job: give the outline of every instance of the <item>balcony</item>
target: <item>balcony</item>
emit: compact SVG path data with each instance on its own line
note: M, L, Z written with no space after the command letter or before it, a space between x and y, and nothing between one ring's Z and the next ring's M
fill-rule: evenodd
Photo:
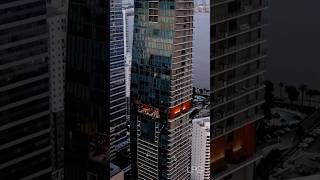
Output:
M225 127L214 127L213 133L211 133L211 140L213 140L226 135L249 124L250 124L262 119L264 116L260 114L254 116L249 118L245 118L241 120L235 120L233 124ZM214 122L210 125L215 124L217 124Z
M247 102L240 105L236 106L233 108L224 110L224 109L219 112L216 112L220 110L215 110L211 123L212 125L223 121L242 112L244 112L255 107L263 104L264 102L264 97L260 97L257 99L251 100Z
M223 105L241 98L245 96L253 93L257 91L259 91L265 88L265 86L263 85L255 84L252 86L248 87L244 87L239 90L238 89L235 93L231 94L223 93L226 95L222 95L217 97L215 96L216 100L215 98L212 105L213 107L211 108L216 108Z
M243 24L241 25L235 30L227 32L228 31L223 31L216 34L216 37L214 37L212 43L210 44L214 44L227 39L243 34L253 31L263 28L267 26L267 21L265 19L261 20L261 21L254 24Z
M214 67L214 71L215 73L210 76L213 77L214 77L226 72L229 71L236 69L245 65L247 65L256 61L258 61L262 59L267 57L266 52L264 51L256 55L248 57L248 58L241 59L237 59L237 61L230 63L226 63L222 60L221 59L221 63L216 63L218 64Z
M189 3L193 4L194 1L192 0L177 0L174 2L179 3Z
M214 25L237 18L251 14L261 11L267 8L268 6L268 1L264 0L266 1L262 1L262 3L258 5L245 5L241 6L239 10L234 12L229 13L225 15L215 16L212 21L213 21L211 25Z
M245 49L262 44L267 42L264 37L259 37L252 40L248 40L250 41L245 43L235 45L235 46L223 48L215 48L216 52L213 53L213 60L215 60L224 57L228 55L233 54Z
M241 75L240 73L237 74L233 77L228 78L223 76L224 75L220 75L221 79L214 81L215 85L214 87L211 87L212 91L212 93L216 93L216 92L224 89L228 87L232 86L236 84L252 78L258 76L263 75L266 71L264 67L263 66L258 69L244 71Z
M229 3L233 1L236 1L234 0L213 0L213 4L212 2L211 5L212 7L224 4Z
M234 164L227 164L226 169L225 167L222 171L216 172L211 172L211 179L217 180L221 180L225 178L227 176L249 165L254 163L259 160L263 157L261 153L257 153L252 156L246 159L240 163Z
M185 11L185 10L189 11L193 11L194 6L193 5L192 3L189 3L189 5L187 5L188 3L184 4L177 4L176 6L176 10L181 11Z

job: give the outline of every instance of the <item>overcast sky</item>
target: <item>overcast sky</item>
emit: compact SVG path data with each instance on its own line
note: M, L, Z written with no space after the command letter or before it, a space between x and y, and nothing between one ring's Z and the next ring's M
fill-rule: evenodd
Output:
M269 10L269 21L270 25L267 32L269 41L268 44L269 53L267 78L279 82L287 82L287 84L296 84L298 85L304 83L311 87L320 89L320 0L271 0Z

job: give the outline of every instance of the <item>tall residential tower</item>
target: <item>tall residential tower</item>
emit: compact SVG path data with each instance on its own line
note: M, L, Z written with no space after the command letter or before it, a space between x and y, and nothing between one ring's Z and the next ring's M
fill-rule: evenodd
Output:
M189 117L192 99L192 84L191 79L193 28L193 0L152 0L148 1L142 0L135 0L135 6L134 33L133 48L131 90L131 102L132 106L131 129L130 136L131 140L132 164L133 173L138 179L155 180L183 180L190 179L191 137L191 121Z
M204 117L200 118L197 118L192 120L192 149L191 168L191 180L210 180L210 117Z
M1 0L0 3L0 179L6 180L23 179L50 179L52 170L51 157L52 148L50 134L51 130L49 104L49 83L48 60L48 54L47 50L48 38L46 18L46 4L45 0Z
M264 95L265 51L265 39L263 31L265 26L264 15L264 11L267 6L266 0L211 0L211 88L211 173L212 179L218 180L222 179L243 180L250 180L254 179L254 172L256 161L261 157L256 151L256 123L263 118L261 106L264 102Z

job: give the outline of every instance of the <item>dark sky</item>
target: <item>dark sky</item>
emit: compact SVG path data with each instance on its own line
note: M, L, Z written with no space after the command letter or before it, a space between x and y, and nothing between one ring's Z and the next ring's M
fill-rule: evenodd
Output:
M316 88L320 89L320 0L270 0L270 6L268 10L269 16L268 20L269 22L269 26L267 30L269 55L268 62L268 69L267 78L278 84L278 82L285 82L288 84L299 85L303 83L312 88Z

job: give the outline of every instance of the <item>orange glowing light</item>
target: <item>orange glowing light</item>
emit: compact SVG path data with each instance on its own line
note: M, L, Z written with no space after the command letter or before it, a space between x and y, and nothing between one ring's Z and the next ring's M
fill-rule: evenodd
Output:
M242 149L242 146L240 145L235 146L233 148L233 152L236 152Z
M186 101L188 102L185 102L176 106L173 107L169 109L168 114L170 119L176 118L179 114L180 116L180 113L184 113L188 112L189 109L190 111L191 105L191 101Z

